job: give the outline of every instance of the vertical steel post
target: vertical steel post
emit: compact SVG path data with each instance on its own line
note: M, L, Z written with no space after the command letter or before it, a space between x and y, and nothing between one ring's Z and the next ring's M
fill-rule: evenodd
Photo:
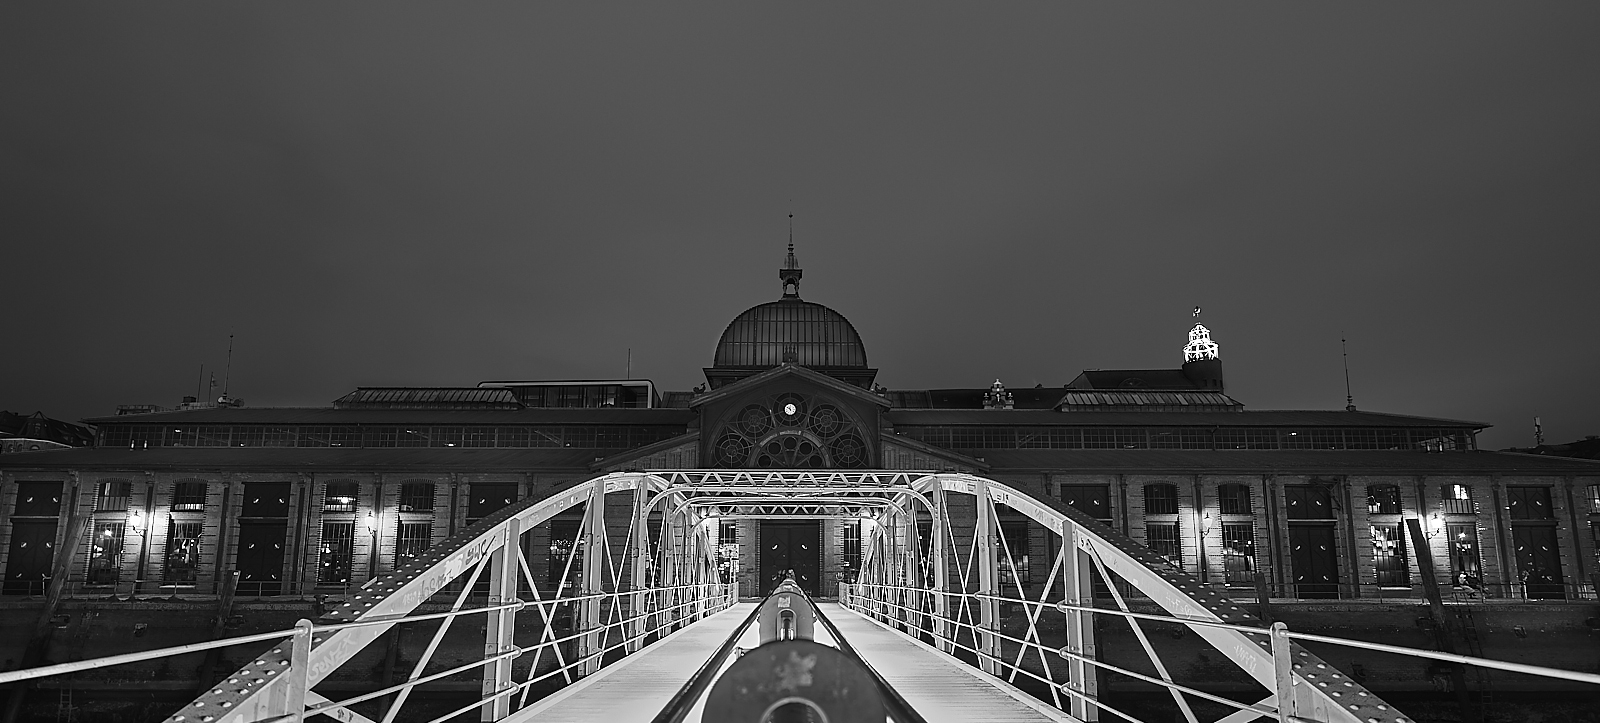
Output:
M635 482L631 538L634 542L630 559L631 564L629 583L632 592L629 605L630 622L627 629L629 639L624 651L630 654L640 649L647 625L646 591L650 548L648 518L648 479L640 475Z
M946 551L948 519L947 500L942 479L935 478L931 493L931 513L933 529L931 550L934 596L932 601L934 634L936 647L943 652L952 653L948 620L948 595L949 591L947 549Z
M1294 695L1291 646L1286 624L1280 621L1271 625L1271 641L1276 687L1276 706L1280 716L1279 720L1287 720L1286 716L1298 716L1298 710Z
M520 522L513 517L503 526L500 548L492 552L488 568L490 578L488 604L492 607L517 600L520 545ZM512 684L512 657L493 660L484 664L481 685L482 698L487 702L480 710L480 721L496 721L505 718L511 711L511 695L495 696L505 687ZM507 608L486 613L484 656L490 659L514 647L515 609Z
M1092 580L1092 560L1079 544L1076 523L1066 518L1061 528L1064 598L1068 604L1088 607L1093 605ZM1083 721L1098 721L1099 708L1087 701L1097 695L1096 667L1073 658L1068 664L1071 714ZM1091 613L1077 610L1067 610L1066 617L1067 648L1081 656L1092 658L1096 657L1094 638L1094 620Z
M658 607L665 619L657 624L663 626L663 635L676 629L681 610L677 606L681 596L679 587L687 579L680 567L683 561L687 512L680 509L669 514L666 526L666 532L662 547L663 586L670 589L663 592Z
M898 508L902 526L902 550L897 562L900 568L897 580L902 589L902 617L907 627L907 631L915 636L919 634L921 625L920 604L920 591L922 584L920 572L920 556L918 530L915 504L908 499L904 508Z
M311 648L313 632L313 623L306 619L300 619L295 626L296 631L291 642L290 666L284 712L292 717L292 723L303 723L305 715L305 703L309 687L309 656Z
M579 604L578 629L585 633L578 639L580 643L578 654L583 661L579 669L580 674L587 675L597 671L601 662L599 655L602 638L599 629L602 617L599 593L603 592L604 584L603 572L606 564L606 532L604 516L606 477L599 477L594 480L585 509L585 544L582 574L583 582L580 594L587 598Z
M974 530L980 593L991 596L999 592L995 537L998 529L986 479L978 478L975 486L976 522ZM975 601L980 614L978 644L980 669L992 675L999 675L999 640L994 634L999 624L999 602L991 598L983 597Z

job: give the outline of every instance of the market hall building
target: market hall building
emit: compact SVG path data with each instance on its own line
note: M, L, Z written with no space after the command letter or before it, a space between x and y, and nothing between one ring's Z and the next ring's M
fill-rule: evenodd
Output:
M0 567L6 596L38 596L46 588L57 548L70 550L68 591L72 596L210 596L237 572L237 596L333 595L394 568L507 504L608 471L663 469L881 469L970 471L1066 503L1142 543L1203 582L1255 598L1258 580L1272 597L1308 600L1421 597L1420 580L1403 532L1406 518L1421 517L1439 580L1460 599L1574 599L1593 596L1600 517L1600 462L1478 450L1480 423L1373 412L1252 410L1227 394L1218 346L1197 322L1174 369L1086 371L1063 388L1006 389L999 381L968 388L900 390L879 386L863 341L845 315L800 296L801 271L791 251L779 273L782 297L737 314L715 345L703 384L690 391L662 391L647 381L491 381L468 387L358 389L323 408L246 408L225 403L95 418L95 446L0 456ZM722 521L717 532L723 568L751 596L791 569L814 595L833 596L861 563L862 522L836 519ZM1023 586L1041 586L1056 538L1018 516L1001 516L1001 530ZM580 520L569 514L534 530L534 575L555 585ZM86 535L66 540L73 515L88 519Z

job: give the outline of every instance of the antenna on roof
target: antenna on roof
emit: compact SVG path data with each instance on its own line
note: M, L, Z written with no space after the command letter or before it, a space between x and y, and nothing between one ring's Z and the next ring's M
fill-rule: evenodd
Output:
M208 395L204 392L205 373L203 362L200 366L199 376L197 380L197 393L195 398L198 400L204 400Z
M1348 355L1346 347L1346 340L1343 334L1341 336L1341 348L1343 359L1344 372L1347 395L1346 411L1356 411L1356 407L1353 402L1353 397L1351 391L1350 381L1348 367Z
M1542 432L1541 418L1536 416L1534 419L1534 433L1536 446L1543 446L1544 442L1544 436Z
M625 379L631 380L631 346L627 350L627 362L625 375Z
M225 374L224 387L222 396L217 402L225 404L228 400L229 383L231 380L231 357L233 349L233 345L234 335L230 334L229 341L229 346L227 356L227 363L225 369Z

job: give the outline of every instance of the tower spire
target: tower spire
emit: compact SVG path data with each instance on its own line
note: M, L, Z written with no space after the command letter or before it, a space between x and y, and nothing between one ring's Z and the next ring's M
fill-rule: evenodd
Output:
M798 289L802 272L794 253L793 234L793 213L789 214L790 224L788 250L783 266L779 271L779 275L783 288L782 298L799 298Z

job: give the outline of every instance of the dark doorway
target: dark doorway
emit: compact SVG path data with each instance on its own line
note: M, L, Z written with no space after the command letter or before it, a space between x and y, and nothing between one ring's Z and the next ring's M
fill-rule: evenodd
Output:
M1335 530L1333 525L1309 524L1290 524L1289 529L1293 582L1295 587L1294 596L1301 598L1338 598L1338 564L1334 540Z
M1552 526L1516 525L1512 528L1519 580L1524 584L1526 597L1530 599L1561 599L1565 597L1556 536L1556 528Z
M53 563L53 546L56 536L57 520L30 520L14 519L4 583L4 594L41 595L45 590L45 585Z
M239 595L277 595L282 593L282 575L284 564L284 549L287 525L282 522L265 523L241 523L239 527L239 541L237 564L240 575L237 591Z
M769 522L762 522L760 537L761 550L760 563L760 594L767 594L783 579L786 572L793 569L797 583L809 594L814 596L819 594L818 582L820 563L820 524L816 521L792 522Z

